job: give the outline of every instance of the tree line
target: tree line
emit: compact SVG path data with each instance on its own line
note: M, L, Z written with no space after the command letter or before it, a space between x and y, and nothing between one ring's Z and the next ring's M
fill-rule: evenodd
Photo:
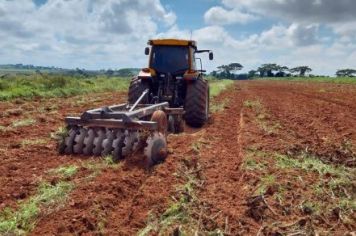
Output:
M304 77L308 75L308 73L311 78L316 76L309 73L313 70L308 66L299 66L291 68L273 63L262 64L261 66L254 70L250 70L248 73L242 74L236 74L239 70L243 69L243 65L239 63L230 63L230 64L218 66L217 69L211 72L210 75L217 78L226 79L247 79L255 77L290 77L295 76ZM356 76L356 69L339 69L336 73L336 77L352 77Z

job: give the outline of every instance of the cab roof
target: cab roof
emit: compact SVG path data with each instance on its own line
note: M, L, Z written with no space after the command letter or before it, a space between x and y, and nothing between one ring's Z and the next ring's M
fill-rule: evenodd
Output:
M152 46L155 45L176 46L191 46L196 47L196 41L190 40L172 39L152 39L148 41L148 44Z

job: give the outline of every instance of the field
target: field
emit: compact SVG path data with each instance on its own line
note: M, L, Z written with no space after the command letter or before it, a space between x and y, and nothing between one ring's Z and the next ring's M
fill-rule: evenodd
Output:
M186 133L169 136L169 155L166 161L150 170L145 169L142 155L138 154L116 165L108 157L103 159L72 156L61 156L57 154L56 145L66 115L80 114L84 109L125 102L128 80L114 79L115 86L98 88L95 80L88 80L91 85L83 91L77 88L82 84L69 85L65 83L62 89L40 88L23 89L16 95L10 92L13 86L4 86L1 91L0 117L0 235L159 235L305 235L343 235L356 231L356 171L356 85L340 83L307 83L300 81L254 80L233 82L229 81L211 81L211 116L208 123L201 129L186 128Z

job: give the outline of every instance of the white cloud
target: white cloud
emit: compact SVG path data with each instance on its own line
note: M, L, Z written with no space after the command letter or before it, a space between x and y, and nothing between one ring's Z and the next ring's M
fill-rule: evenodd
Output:
M71 1L49 0L38 8L32 1L26 0L0 1L0 38L1 36L0 47L3 55L0 59L0 63L14 63L18 62L29 63L35 63L44 65L52 63L60 66L73 67L81 66L85 67L110 66L120 67L138 61L145 64L146 60L136 49L138 44L144 46L148 38L155 36L159 27L169 27L175 23L176 17L174 13L166 10L158 0L75 0ZM78 60L81 64L76 64Z
M206 23L213 25L225 25L229 24L240 23L244 24L246 23L257 19L257 17L251 14L241 12L240 9L236 8L232 10L228 10L222 7L218 6L210 8L205 14L204 17Z
M356 1L352 0L297 0L299 1L291 0L251 0L247 1L241 0L222 0L222 3L226 6L239 6L239 8L244 8L248 13L262 15L265 17L281 19L293 23L295 22L301 24L316 24L323 25L333 30L337 34L341 36L351 36L356 38L356 13L355 15L356 7Z
M215 69L219 65L234 62L238 62L245 66L242 72L246 72L259 66L265 63L276 63L292 67L303 65L308 65L314 69L312 73L319 74L334 75L337 69L345 67L355 68L356 46L356 42L350 42L346 43L337 40L330 45L324 43L320 40L317 32L318 26L313 24L311 25L302 25L294 23L288 26L280 25L275 25L268 29L259 33L253 34L241 39L236 39L225 29L221 26L209 26L198 29L192 32L192 38L198 42L198 47L204 49L213 49L215 56L214 62L207 61L207 57L203 57L203 63L204 67L211 71ZM167 32L159 34L158 37L171 37L190 38L190 32L186 30L182 30L175 26Z
M331 0L247 0L222 0L222 2L225 6L233 8L243 8L251 12L257 13L269 17L278 17L302 23L327 23L348 22L356 20L355 9L356 11L356 1L352 0L337 0L339 1Z

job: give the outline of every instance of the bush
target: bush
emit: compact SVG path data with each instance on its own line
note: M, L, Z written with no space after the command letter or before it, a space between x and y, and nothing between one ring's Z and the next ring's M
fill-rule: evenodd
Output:
M31 75L27 76L23 75L21 76L14 76L0 80L0 100L9 100L20 97L30 99L34 97L64 97L87 93L93 92L114 91L119 91L128 89L130 80L126 78L112 77L110 79L103 77L95 78L97 77L86 78L62 75Z

